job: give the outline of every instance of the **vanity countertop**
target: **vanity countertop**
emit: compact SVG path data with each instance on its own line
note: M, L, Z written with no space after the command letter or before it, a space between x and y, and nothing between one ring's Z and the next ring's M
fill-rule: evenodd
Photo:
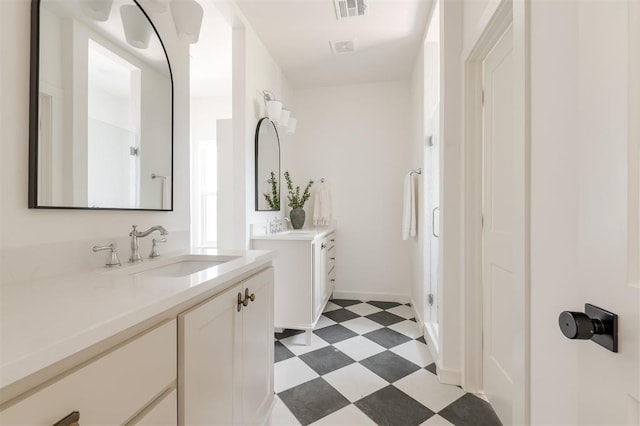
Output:
M243 251L200 249L193 249L134 264L111 269L100 268L82 271L72 274L29 281L0 283L0 391L37 372L126 330L206 293L215 294L231 286L235 279L259 267L268 265L276 254L268 251L253 250ZM203 256L227 256L233 259L197 272L178 277L160 276L141 272L175 263L177 257L188 260L192 258L203 259Z
M294 230L289 230L277 233L267 234L256 234L252 235L251 239L284 240L307 240L311 241L318 240L328 235L337 229L334 227L325 227L321 228L313 228Z

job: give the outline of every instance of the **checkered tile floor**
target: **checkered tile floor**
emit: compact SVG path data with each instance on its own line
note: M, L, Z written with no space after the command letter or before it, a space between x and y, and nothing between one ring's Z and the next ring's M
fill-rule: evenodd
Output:
M435 374L435 367L425 342L421 336L410 306L392 302L368 302L335 299L329 302L313 333L311 346L305 346L304 332L289 330L275 334L275 382L276 402L272 416L272 426L288 425L435 425L476 426L501 424L488 402L455 386L440 384Z

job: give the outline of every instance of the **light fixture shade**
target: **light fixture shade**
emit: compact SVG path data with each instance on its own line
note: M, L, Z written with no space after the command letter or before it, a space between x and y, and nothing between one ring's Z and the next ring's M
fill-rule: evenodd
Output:
M83 13L90 18L97 21L104 22L108 20L112 8L113 0L84 0L80 2L80 5Z
M123 5L120 9L121 16L126 40L130 45L139 49L144 49L148 48L151 35L152 27L143 13L137 5Z
M281 111L280 117L278 123L279 121L280 126L285 127L287 127L289 122L290 116L290 111L284 108Z
M173 17L174 23L178 36L185 41L191 44L197 43L203 18L203 8L196 0L170 0L170 7Z
M282 102L275 100L270 100L266 102L267 112L269 119L274 122L279 120L281 115L283 103L282 105Z
M297 119L292 117L290 119L289 117L289 122L287 128L287 133L291 134L295 133L297 125Z

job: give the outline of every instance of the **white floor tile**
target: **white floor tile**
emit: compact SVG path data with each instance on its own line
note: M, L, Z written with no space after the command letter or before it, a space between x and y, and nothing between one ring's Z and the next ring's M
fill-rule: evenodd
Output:
M300 359L295 357L276 363L274 367L274 389L276 393L278 393L319 377L319 375L305 363Z
M454 426L454 425L442 417L436 414L420 425L421 426Z
M433 360L427 346L418 341L412 340L389 350L421 367L425 367L433 362Z
M323 378L351 402L357 401L372 393L376 392L389 384L389 383L365 367L358 363L354 363L340 369L324 375Z
M364 316L381 311L381 309L367 303L359 303L361 304L352 305L345 308L359 315Z
M380 324L368 319L369 318L360 317L355 319L343 322L340 324L359 334L364 334L384 327Z
M306 345L306 333L301 333L279 341L286 346L293 353L298 356L327 346L330 344L316 335L317 334L312 333L311 345L309 346Z
M339 309L343 308L342 307L329 301L325 307L323 311L324 312L328 312L333 311Z
M405 305L401 305L396 307L388 309L387 311L396 315L400 316L404 318L409 319L414 317L414 313L411 307Z
M281 400L276 395L274 405L270 419L269 426L299 426L300 423Z
M322 328L336 324L336 322L327 317L321 315L316 325L315 329L319 329Z
M371 425L377 424L374 422L354 405L349 405L311 424L314 426L316 425L335 426L348 426Z
M388 328L403 334L413 339L418 338L422 336L418 325L414 322L409 320L405 320L391 325Z
M466 393L457 386L440 384L435 375L423 369L421 369L394 383L395 386L434 412L438 412L464 395Z
M386 349L371 340L361 336L357 336L337 343L334 346L355 360L359 361L382 352Z

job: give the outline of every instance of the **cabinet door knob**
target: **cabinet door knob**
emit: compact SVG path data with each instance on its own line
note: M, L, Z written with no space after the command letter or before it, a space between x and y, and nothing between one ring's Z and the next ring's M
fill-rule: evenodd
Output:
M53 426L79 426L79 422L80 414L78 411L74 411L65 417L54 424Z
M326 245L323 241L321 244L321 249L325 249Z
M246 306L244 303L241 292L239 292L237 296L237 311L240 312L242 308L243 305Z
M255 297L256 298L254 293L251 293L249 296L249 289L245 289L245 296L243 301L242 302L243 306L247 307L250 301L252 302L255 301Z

